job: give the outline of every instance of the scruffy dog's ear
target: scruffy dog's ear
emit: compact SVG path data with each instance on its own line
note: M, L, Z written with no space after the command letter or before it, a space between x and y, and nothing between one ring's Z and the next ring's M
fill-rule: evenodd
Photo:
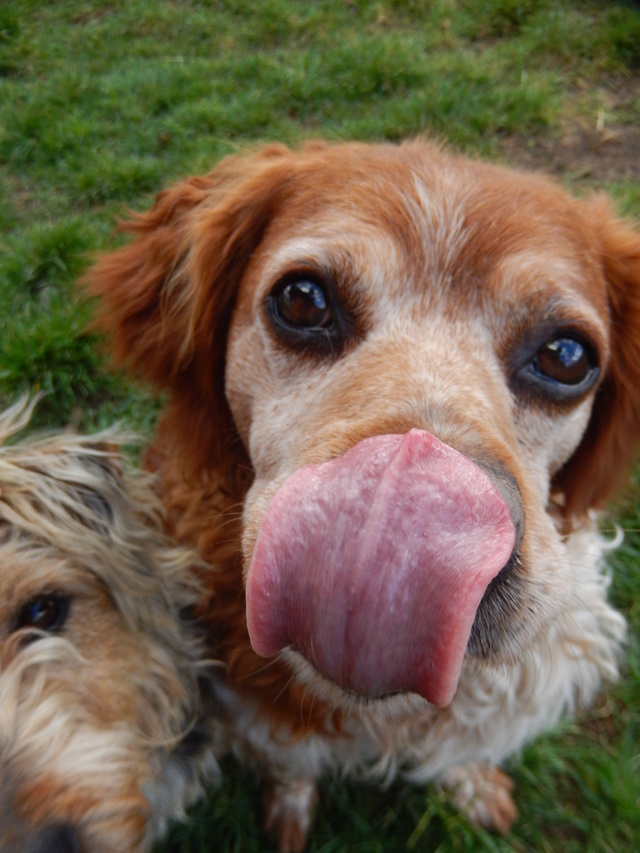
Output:
M189 178L159 194L152 209L120 224L120 230L135 237L130 245L102 255L81 282L87 293L100 299L95 326L109 336L114 363L151 382L155 388L171 392L172 402L166 417L179 413L192 448L198 445L209 455L198 462L214 461L227 451L235 432L224 394L224 365L228 326L242 274L272 214L281 203L292 168L292 154L283 146L271 145L250 156L229 156L206 176ZM221 443L217 449L212 441L215 435Z
M587 203L589 219L596 224L601 241L598 251L607 283L610 318L611 358L606 374L596 397L590 422L580 446L556 479L556 485L565 494L566 511L569 516L582 514L591 508L601 506L614 495L628 476L630 467L636 462L640 439L640 233L628 223L616 218L606 197L599 196Z
M114 505L123 489L124 474L120 445L128 436L114 430L96 438L79 436L64 432L53 435L27 437L16 443L14 439L27 427L38 399L24 397L0 414L0 526L5 524L15 532L21 530L52 541L66 533L70 544L74 536L80 539L82 526L101 532L113 524L115 512Z

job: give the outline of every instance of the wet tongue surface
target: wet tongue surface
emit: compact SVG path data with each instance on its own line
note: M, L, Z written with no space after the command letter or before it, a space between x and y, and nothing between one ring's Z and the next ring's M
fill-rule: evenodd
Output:
M427 432L414 429L405 435L383 435L364 440L337 459L300 469L285 481L270 503L262 520L247 578L247 620L252 647L261 656L270 657L289 645L297 649L326 677L348 690L371 698L401 691L416 692L437 706L446 706L454 696L475 613L487 586L509 560L516 536L508 507L489 478L475 464Z

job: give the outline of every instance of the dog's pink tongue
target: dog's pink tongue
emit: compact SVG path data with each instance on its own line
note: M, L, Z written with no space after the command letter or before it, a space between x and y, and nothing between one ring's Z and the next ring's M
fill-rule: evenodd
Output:
M487 586L507 562L514 546L515 532L508 506L488 477L475 464L425 431L413 430L406 435L382 435L362 441L339 458L296 471L275 494L262 520L247 578L247 619L252 648L266 658L289 646L297 649L325 676L349 691L371 697L402 691L416 692L439 707L447 705L454 695L475 614Z

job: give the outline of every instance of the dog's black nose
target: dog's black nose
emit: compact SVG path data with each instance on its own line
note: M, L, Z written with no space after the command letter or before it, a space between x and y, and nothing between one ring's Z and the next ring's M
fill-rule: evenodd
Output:
M77 831L71 825L63 824L53 824L39 830L36 838L32 840L28 848L24 853L80 853L80 845Z

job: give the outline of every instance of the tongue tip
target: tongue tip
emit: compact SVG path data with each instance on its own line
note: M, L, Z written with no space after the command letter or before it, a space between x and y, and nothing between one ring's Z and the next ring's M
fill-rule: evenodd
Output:
M457 689L459 679L457 676L454 678L448 678L434 681L432 680L422 685L418 685L414 691L432 705L438 708L443 709L449 706L454 699Z
M264 602L265 591L259 589L251 590L251 575L249 575L247 594L247 601L245 615L250 644L254 652L259 656L265 658L272 657L280 652L283 646L275 635L273 622L265 615L269 612Z
M249 641L253 650L259 657L266 658L272 657L278 653L281 650L273 644L265 637L249 625L248 626Z

